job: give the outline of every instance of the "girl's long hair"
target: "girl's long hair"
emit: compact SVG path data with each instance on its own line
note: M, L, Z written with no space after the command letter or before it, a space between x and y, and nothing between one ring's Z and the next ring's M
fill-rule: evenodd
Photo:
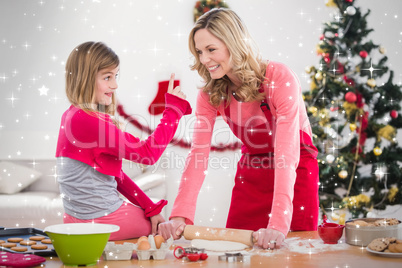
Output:
M227 89L230 81L226 75L219 79L212 79L208 70L200 61L195 45L194 36L197 31L201 29L206 29L217 38L224 42L228 49L230 54L230 63L234 74L239 78L242 83L241 87L236 90L236 94L241 100L246 102L265 99L265 93L259 93L258 89L265 78L265 74L267 63L263 62L257 48L246 27L238 15L231 10L223 8L215 8L206 13L198 19L189 36L189 48L194 57L194 63L191 67L192 70L197 70L199 74L203 79L205 83L203 91L209 93L211 105L219 106L224 99L229 105L230 99Z

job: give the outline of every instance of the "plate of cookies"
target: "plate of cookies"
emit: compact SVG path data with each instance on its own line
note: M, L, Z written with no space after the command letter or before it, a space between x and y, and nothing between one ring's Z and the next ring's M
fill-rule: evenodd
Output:
M42 230L34 228L0 228L0 251L10 252L11 253L34 254L40 256L57 256L51 241L47 235Z
M386 238L377 238L372 241L367 247L366 250L371 253L377 255L384 257L397 258L402 258L402 239L397 239L394 237L388 237Z

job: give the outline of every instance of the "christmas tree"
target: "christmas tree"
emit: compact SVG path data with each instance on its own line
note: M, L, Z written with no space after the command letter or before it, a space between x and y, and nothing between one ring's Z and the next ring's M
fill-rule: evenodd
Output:
M320 58L318 66L307 67L306 71L311 77L310 91L304 95L312 125L314 142L320 152L318 158L320 170L320 204L324 211L332 211L333 219L339 219L339 211L346 210L354 217L366 217L368 212L375 210L383 210L387 205L402 204L402 195L400 190L402 186L402 149L396 139L397 130L402 127L402 120L400 114L402 95L401 87L393 83L393 71L387 67L387 56L384 48L369 39L369 34L374 30L368 28L367 19L371 10L364 12L354 4L358 1L350 0L328 0L326 5L336 10L332 21L325 23L323 31L316 48ZM341 217L339 221L343 223L345 219Z

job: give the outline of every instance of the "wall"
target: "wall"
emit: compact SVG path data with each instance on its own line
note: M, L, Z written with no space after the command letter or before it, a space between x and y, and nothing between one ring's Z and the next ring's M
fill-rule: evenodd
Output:
M189 70L191 59L187 46L187 36L193 24L193 8L195 1L186 0L112 1L93 0L89 1L53 1L1 0L0 5L0 90L0 159L47 159L53 157L57 139L60 117L69 105L64 92L64 65L68 55L76 45L89 40L103 41L114 49L121 57L121 75L117 97L124 106L127 113L136 115L152 128L160 120L158 116L150 116L147 109L157 93L157 82L167 80L171 72L175 72L189 101L194 107L197 88L203 84L197 74ZM309 90L309 79L304 70L306 66L318 64L315 46L322 31L323 22L332 20L334 9L325 7L325 1L307 0L303 1L291 0L278 1L256 0L247 1L227 0L228 5L242 17L259 46L264 58L286 63L296 72L300 79L303 89ZM389 59L389 67L395 71L395 82L402 83L401 30L402 2L398 0L388 0L386 5L380 0L355 1L357 7L372 10L367 22L375 31L368 37L386 48ZM207 213L212 210L211 222L224 222L229 199L219 198L219 192L223 191L229 196L234 172L234 160L239 152L213 153L219 159L227 159L232 162L226 167L210 168L199 202L205 205L199 207ZM166 152L168 180L173 181L169 186L170 200L174 198L187 150L170 145ZM192 116L188 116L181 124L177 137L190 140L191 134ZM234 139L219 119L215 128L220 130L213 142L227 142ZM220 203L221 211L217 211L211 204ZM146 137L134 129L130 129L137 135ZM157 167L153 167L158 172L164 172ZM210 196L218 200L209 200Z

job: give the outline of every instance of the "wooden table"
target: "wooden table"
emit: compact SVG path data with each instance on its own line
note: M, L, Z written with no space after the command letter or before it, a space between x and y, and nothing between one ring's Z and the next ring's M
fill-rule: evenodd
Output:
M140 261L136 258L125 261L105 261L101 258L97 265L89 267L101 267L105 268L124 267L165 267L169 268L186 267L224 267L228 268L251 267L270 267L287 268L298 267L321 268L325 267L338 268L368 268L373 267L377 268L402 267L402 258L389 258L371 254L364 248L356 246L344 245L342 250L328 250L317 253L308 254L296 252L285 249L281 249L280 251L272 252L256 249L249 251L251 257L249 263L218 261L218 255L224 255L224 253L208 252L209 257L206 261L191 262L175 258L172 251L168 252L165 260L154 260ZM288 238L299 238L303 241L308 241L308 239L320 239L317 232L295 232L289 233ZM65 267L61 261L56 257L46 257L47 261L43 264L46 268ZM183 240L179 240L174 243L183 246L190 246L189 241ZM135 242L135 240L131 240L123 242Z

